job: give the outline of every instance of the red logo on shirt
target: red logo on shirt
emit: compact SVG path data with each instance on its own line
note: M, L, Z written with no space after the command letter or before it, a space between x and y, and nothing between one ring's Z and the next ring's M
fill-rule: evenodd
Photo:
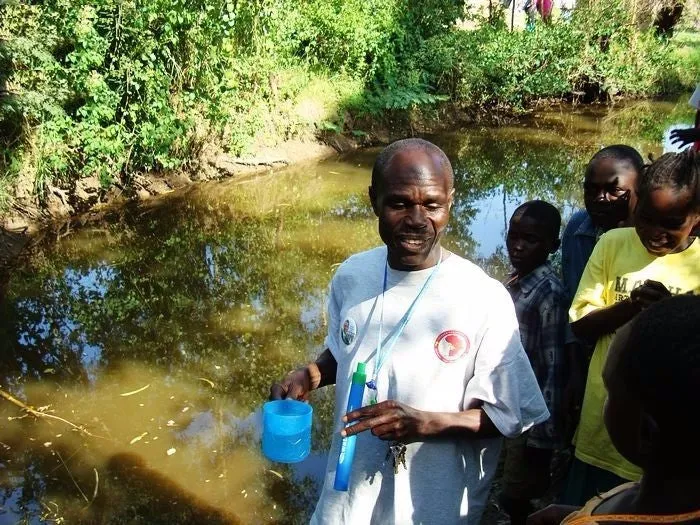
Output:
M459 331L453 330L449 330L441 333L436 339L434 345L434 349L437 356L440 360L446 363L450 363L455 361L465 355L469 352L470 344L469 340L465 334Z

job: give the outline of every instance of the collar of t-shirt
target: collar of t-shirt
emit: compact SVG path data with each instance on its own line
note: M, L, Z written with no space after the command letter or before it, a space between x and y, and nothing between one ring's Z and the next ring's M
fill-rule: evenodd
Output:
M398 270L394 269L389 265L387 268L387 289L397 286L401 287L406 286L411 286L422 285L435 269L435 265L426 269L409 271ZM441 267L451 264L452 257L447 257L442 260Z

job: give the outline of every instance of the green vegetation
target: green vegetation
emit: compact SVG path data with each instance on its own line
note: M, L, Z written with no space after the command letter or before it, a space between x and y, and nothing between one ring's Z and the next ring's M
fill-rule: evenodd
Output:
M70 189L81 177L98 177L104 189L116 181L128 186L133 174L150 170L195 169L202 148L208 141L237 156L258 145L311 134L318 130L351 131L355 115L371 118L449 99L466 109L520 111L536 99L551 98L586 100L653 96L689 87L693 81L688 64L698 64L697 48L686 32L682 44L658 39L651 30L638 30L624 0L591 2L575 11L570 21L538 26L533 32L510 31L500 17L476 21L477 30L458 29L455 22L468 15L459 0L302 0L170 0L50 0L38 3L16 1L5 3L0 21L0 211L7 208L16 179L29 180L40 199L52 184Z
M579 99L585 101L613 99L619 97L648 97L676 91L685 83L693 82L684 76L681 65L672 52L674 45L659 40L651 31L639 31L632 24L628 13L617 2L605 2L595 8L575 10L571 22L537 26L534 31L508 31L504 26L485 24L475 31L451 31L428 40L418 55L420 68L427 73L426 81L459 102L486 107L502 106L507 109L522 108L533 100L550 97Z

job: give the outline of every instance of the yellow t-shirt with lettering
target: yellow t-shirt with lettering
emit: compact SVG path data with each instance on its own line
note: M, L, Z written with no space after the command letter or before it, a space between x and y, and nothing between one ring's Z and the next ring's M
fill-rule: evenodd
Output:
M657 257L647 252L633 228L621 228L609 231L601 237L594 249L585 269L569 313L571 322L577 321L592 311L614 304L629 297L632 290L643 284L646 279L662 282L673 294L691 293L700 294L700 239L694 241L687 249L680 253ZM576 447L575 456L583 462L609 471L623 478L635 481L641 477L641 469L624 459L613 446L603 422L603 408L607 394L603 384L602 370L613 335L609 334L598 339L590 364L579 426L574 440Z

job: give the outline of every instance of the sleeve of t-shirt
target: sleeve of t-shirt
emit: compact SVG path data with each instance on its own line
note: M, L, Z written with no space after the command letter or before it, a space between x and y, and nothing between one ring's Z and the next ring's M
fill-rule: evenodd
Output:
M572 323L577 321L591 312L606 306L604 293L606 283L605 260L606 250L609 243L609 238L607 234L602 236L596 245L589 259L582 276L573 302L569 311L569 318Z
M331 352L337 362L342 356L339 355L340 319L340 301L338 296L339 290L339 286L337 282L337 273L336 276L332 279L328 289L327 312L327 333L324 340L324 348L328 348Z
M499 431L507 437L514 437L549 418L549 413L529 361L522 347L515 310L511 299L504 287L498 284L490 293L490 301L485 328L482 333L477 352L474 373L465 390L464 407L478 406L474 401L481 401L481 407Z

